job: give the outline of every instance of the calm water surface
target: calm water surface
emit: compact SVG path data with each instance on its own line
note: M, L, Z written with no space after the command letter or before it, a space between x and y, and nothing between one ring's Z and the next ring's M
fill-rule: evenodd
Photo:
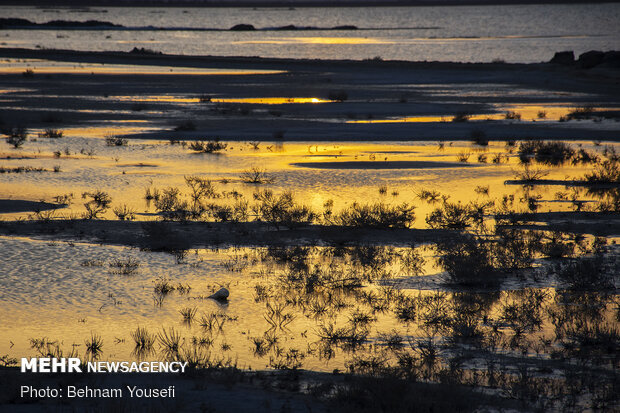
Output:
M462 6L458 7L254 9L250 8L97 8L85 9L14 7L0 7L0 16L26 18L40 23L55 20L85 21L90 20L106 21L141 30L6 30L0 32L0 45L6 47L35 47L86 50L130 50L134 47L144 47L167 53L178 53L192 55L233 55L273 57L366 59L378 57L386 59L486 62L499 59L509 62L537 62L549 60L556 51L573 50L578 54L592 49L607 50L616 48L620 42L620 4L576 4L563 5ZM343 25L355 25L359 30L297 30L275 31L270 29L287 25L310 26L325 29ZM240 23L254 25L259 31L241 32L225 30Z

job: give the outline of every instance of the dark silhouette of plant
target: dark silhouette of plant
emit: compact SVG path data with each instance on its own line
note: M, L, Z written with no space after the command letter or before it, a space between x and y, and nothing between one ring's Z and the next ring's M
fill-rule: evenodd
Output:
M84 203L86 210L85 219L98 219L100 214L103 214L109 208L112 201L111 197L105 192L98 190L92 192L82 192L82 199L88 199L88 201Z

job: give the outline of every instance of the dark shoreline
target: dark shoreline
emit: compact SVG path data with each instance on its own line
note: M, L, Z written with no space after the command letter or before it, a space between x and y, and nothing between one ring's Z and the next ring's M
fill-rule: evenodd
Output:
M473 68L486 68L491 69L497 67L518 71L528 67L537 67L543 65L549 65L545 62L535 63L510 63L500 62L496 63L472 62L417 61L397 60L347 60L283 58L251 56L184 55L180 55L157 53L141 53L125 51L83 51L67 49L37 49L0 47L0 57L9 58L36 58L68 62L115 63L114 58L119 63L127 63L127 59L133 59L131 65L169 65L189 67L204 67L215 68L219 67L232 68L243 67L241 68L276 67L280 69L282 64L298 66L302 69L309 66L323 66L327 64L341 66L348 68L352 65L360 67L387 67L421 69L427 68L440 69Z

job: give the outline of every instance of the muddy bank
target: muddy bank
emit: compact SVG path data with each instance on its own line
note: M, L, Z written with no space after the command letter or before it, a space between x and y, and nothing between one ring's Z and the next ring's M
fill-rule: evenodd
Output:
M615 237L620 236L620 213L580 212L540 212L542 213L522 214L521 216L522 220L532 222L529 224L522 224L517 226L524 229L531 229L557 231L576 234L587 234L596 236L611 237Z
M34 212L61 208L64 206L53 203L22 200L0 199L0 213L30 212Z
M155 250L177 250L199 248L234 246L311 245L324 243L334 245L372 244L377 245L407 245L432 242L453 236L453 232L449 231L428 229L379 229L313 225L292 229L276 229L272 226L261 222L238 223L190 222L144 222L89 220L41 220L43 221L0 222L0 234L11 236L44 236L51 239L70 240L83 240Z

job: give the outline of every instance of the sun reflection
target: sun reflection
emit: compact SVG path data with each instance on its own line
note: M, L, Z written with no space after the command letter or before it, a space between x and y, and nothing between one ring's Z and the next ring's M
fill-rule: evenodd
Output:
M248 98L218 98L190 97L178 96L156 95L139 97L133 96L115 96L116 99L123 101L148 102L181 103L197 103L201 102L208 103L235 103L258 104L272 105L283 104L296 104L319 103L326 103L333 102L332 100L313 97L270 97Z

